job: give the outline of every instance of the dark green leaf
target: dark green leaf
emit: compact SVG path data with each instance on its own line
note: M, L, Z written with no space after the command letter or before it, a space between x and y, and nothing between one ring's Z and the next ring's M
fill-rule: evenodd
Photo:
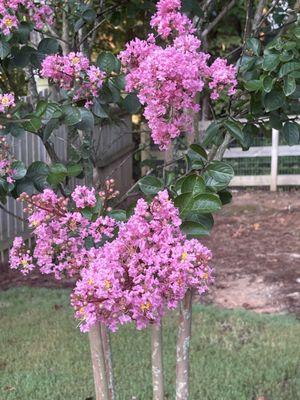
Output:
M264 54L263 64L262 66L265 71L272 71L276 69L279 64L280 61L279 56L278 54L269 53L265 55Z
M14 170L13 177L16 180L23 179L26 174L27 171L25 166L23 162L21 161L14 161L12 164L12 169Z
M90 9L85 10L82 15L83 20L87 22L92 22L96 19L97 15L95 11L95 10L90 8Z
M48 103L47 102L46 100L40 100L37 104L35 112L35 115L38 117L40 117L46 112Z
M284 106L285 102L285 96L283 92L278 89L274 89L270 92L265 94L263 101L267 112L273 111L278 109Z
M219 192L218 193L218 194L222 203L222 205L225 205L231 203L232 199L232 194L227 190L223 190Z
M244 85L245 89L251 92L255 92L260 90L262 88L262 84L261 80L252 80L244 82Z
M120 62L116 57L115 55L110 52L106 51L104 51L98 56L97 60L97 64L101 70L109 74L113 72L119 73L120 69Z
M263 80L263 88L266 93L269 93L272 89L276 80L276 79L271 77L271 76L267 75L269 76L265 76Z
M76 177L82 173L83 169L82 165L78 164L69 164L71 165L67 165L67 175L72 177Z
M246 44L248 49L252 50L254 54L258 56L260 52L261 48L261 44L259 40L255 38L249 38Z
M138 183L139 187L142 192L147 195L154 195L158 193L159 191L163 189L163 184L162 180L156 177L152 176L146 176L142 178L138 181Z
M60 119L54 118L53 118L49 120L45 127L43 131L43 142L45 143L50 137L52 133L55 129L59 128L60 125L59 120Z
M195 174L193 174L184 178L181 185L181 193L192 193L194 197L195 196L201 193L205 192L206 188L204 178Z
M203 141L203 145L206 146L210 144L215 137L219 134L220 130L220 124L214 122L209 125L210 126L206 129L205 136L205 137Z
M94 117L91 111L90 111L85 108L81 108L79 109L81 117L81 121L75 125L76 128L83 131L88 132L92 131L94 128L94 123L95 125L94 118Z
M204 174L204 178L207 186L213 190L218 191L224 189L228 186L234 175L234 171L230 164L220 161L212 161L207 168Z
M218 195L214 194L211 194L204 193L197 195L194 199L192 206L190 210L191 213L202 213L200 214L212 213L220 210L222 205Z
M192 204L193 206L194 201L192 193L183 193L185 194L181 194L175 198L174 203L175 207L177 207L178 208L180 212L180 215L183 219L190 211L191 213Z
M64 117L64 121L66 125L71 126L78 124L81 121L82 117L80 110L78 107L68 106L64 106L62 110L63 112Z
M295 78L290 76L291 75L288 75L284 77L284 92L286 96L288 96L295 92L296 88L296 82Z
M297 123L289 121L284 124L282 131L285 140L290 146L295 145L299 143L299 127Z
M111 210L113 211L109 212L109 216L116 220L116 221L120 221L122 222L127 220L127 216L126 211L122 210Z
M0 59L2 60L6 58L10 53L10 47L8 43L6 41L2 40L0 42Z
M57 40L53 38L43 38L38 45L38 50L39 52L47 55L54 54L58 53L60 48L59 44Z
M300 70L300 62L289 62L287 63L282 65L279 72L279 76L280 78L285 76L289 74L291 72L298 70Z
M25 118L29 120L25 122L24 121L23 126L25 130L30 132L37 133L40 128L41 128L42 124L40 117L29 115L25 117Z
M132 93L128 95L127 95L123 102L123 105L124 107L128 113L133 114L138 113L141 107L141 105L138 98L136 94Z
M243 144L244 140L243 126L239 122L230 120L224 122L224 126L231 135L241 143Z

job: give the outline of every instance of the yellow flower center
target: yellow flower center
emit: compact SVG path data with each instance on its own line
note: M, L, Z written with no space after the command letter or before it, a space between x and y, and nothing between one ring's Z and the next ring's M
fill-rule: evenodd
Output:
M89 279L88 282L89 285L93 285L94 281L91 279Z
M186 260L188 255L187 252L183 252L181 258L182 261L185 261Z
M73 57L72 60L73 64L78 64L80 62L80 58L78 57Z
M11 27L13 24L13 22L11 18L7 17L6 17L4 21L4 23L7 27Z
M2 104L5 105L9 104L10 101L8 97L4 96L1 101Z
M148 301L140 306L142 311L145 312L143 311L148 311L152 306L152 304Z
M27 266L28 265L28 261L26 260L22 260L21 263L23 266Z
M104 283L106 291L107 290L111 288L111 282L109 280L105 280Z

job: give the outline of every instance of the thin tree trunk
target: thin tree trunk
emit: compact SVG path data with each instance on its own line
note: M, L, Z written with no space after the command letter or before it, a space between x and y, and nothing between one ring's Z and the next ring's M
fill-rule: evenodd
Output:
M105 325L101 324L101 334L103 347L105 363L106 375L108 387L108 396L109 400L115 400L114 381L113 371L112 358L110 339L110 336L108 330Z
M153 395L153 400L164 400L164 377L163 370L162 337L162 323L159 324L153 324L151 328L151 341L152 373Z
M89 333L90 345L92 362L94 379L96 398L96 400L109 400L108 393L108 388L106 376L106 372L104 355L101 337L101 331L100 324L96 324L96 325L92 327Z
M191 336L192 305L192 291L188 290L181 304L180 311L178 332L176 354L176 400L188 400L189 396L189 352Z
M153 393L153 400L164 400L164 382L163 359L162 324L162 321L159 325L153 324L151 331L152 362L152 371ZM164 154L164 174L167 169L173 168L168 164L173 160L173 145L171 144Z

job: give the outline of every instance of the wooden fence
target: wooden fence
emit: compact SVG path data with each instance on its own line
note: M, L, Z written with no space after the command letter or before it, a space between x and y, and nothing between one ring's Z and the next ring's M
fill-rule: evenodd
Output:
M278 174L278 161L279 157L289 157L300 156L300 145L289 146L287 145L279 145L279 132L273 128L272 133L272 146L255 146L246 151L239 147L232 147L227 150L224 155L224 159L244 159L255 158L270 157L271 161L270 166L270 173L267 175L236 175L231 181L230 186L235 187L256 187L269 186L271 191L276 191L278 186L300 186L300 174ZM163 160L164 154L156 150L145 150L142 155L142 161L151 158L156 158L159 160ZM142 137L144 145L149 143L149 137L148 133L144 133ZM211 121L206 121L205 123L201 122L201 130L205 130L210 125ZM148 167L144 167L145 171Z
M97 165L101 181L104 181L108 176L115 179L117 189L123 194L132 184L132 160L131 153L134 146L132 135L131 116L123 116L118 124L105 124L101 126L96 126L93 132L93 151L96 155ZM0 208L0 263L6 263L8 250L14 237L19 235L29 239L30 235L25 222L22 206L16 200L9 198L7 204L2 208ZM24 162L28 166L34 161L40 160L50 164L50 159L44 146L40 138L36 135L27 132L19 138L11 138L12 151L16 158ZM56 152L60 160L68 162L67 131L63 127L54 132L52 141ZM86 180L73 179L72 185L81 184L87 184Z

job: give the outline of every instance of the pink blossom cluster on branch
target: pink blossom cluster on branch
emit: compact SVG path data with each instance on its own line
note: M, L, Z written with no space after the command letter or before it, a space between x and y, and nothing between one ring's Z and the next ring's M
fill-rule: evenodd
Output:
M103 84L103 81L105 77L105 73L96 66L90 64L89 59L79 52L72 52L65 56L57 54L47 56L42 63L42 68L40 73L42 77L51 79L52 82L59 85L63 89L68 91L74 101L85 100L85 106L88 107L92 104L92 99L99 96L99 92Z
M196 290L200 294L204 293L212 281L212 270L208 264L211 258L211 252L197 240L187 240L180 230L181 221L178 214L178 210L170 200L167 191L161 191L149 205L143 198L139 200L135 209L134 214L128 221L120 226L117 238L111 242L107 242L98 252L88 268L82 269L81 276L71 297L71 302L76 311L75 315L81 322L81 331L88 331L97 321L101 321L114 331L122 324L134 321L138 329L143 329L151 323L158 323L163 316L167 308L174 309L184 297L188 289Z
M81 269L88 266L93 255L102 240L112 238L116 224L115 220L107 216L99 216L96 220L91 221L82 215L81 210L87 207L94 207L99 198L94 189L90 189L84 186L77 186L73 193L71 202L66 198L57 196L51 189L45 189L43 193L30 197L24 194L19 198L27 203L26 211L29 215L28 220L36 239L35 248L31 256L21 238L16 237L10 254L11 268L20 270L25 275L32 270L35 264L43 274L54 274L56 279L60 279L64 276L73 276L79 273ZM86 248L86 240L91 240L93 244L90 249Z
M4 137L0 137L0 179L5 181L5 182L9 184L13 184L15 180L14 181L14 176L15 170L12 168L13 158L10 152L10 147L5 138Z
M71 302L75 309L75 315L81 322L81 331L88 331L97 321L101 321L114 331L119 325L134 321L139 329L145 328L149 323L158 323L167 309L175 309L190 288L201 294L207 291L209 284L213 281L212 270L209 265L212 253L197 240L187 240L180 230L181 221L177 209L169 198L167 191L159 192L150 204L141 198L138 202L133 215L126 223L117 223L108 216L100 216L96 219L88 220L80 211L85 207L94 207L99 199L94 190L80 186L74 191L71 200L58 196L48 188L43 193L30 197L24 193L21 198L27 202L27 211L29 215L29 222L36 239L35 247L32 255L20 237L15 238L10 255L11 268L20 270L25 275L37 267L44 274L53 274L57 280L64 276L80 276L71 297ZM114 195L111 185L107 185L102 193L106 193L105 200ZM120 228L118 234L113 238L116 228ZM93 244L87 247L87 240Z
M2 93L4 94L0 94L0 113L4 113L5 112L10 108L14 107L15 105L15 97L13 93Z
M22 0L0 0L0 30L3 35L9 35L13 30L19 28L20 22L24 21L24 16L28 22L33 22L35 27L36 28L41 30L47 25L53 25L53 15L54 13L52 7L47 4L46 5L46 1Z
M237 83L236 76L236 69L232 66L227 64L226 60L218 59L209 66L210 55L199 51L201 42L194 34L194 29L190 20L180 12L181 0L160 0L157 4L157 11L151 20L151 26L157 29L158 37L150 34L146 40L135 39L126 45L126 49L119 54L126 75L126 91L137 91L140 102L145 106L144 115L148 121L154 142L159 145L162 150L167 148L171 141L182 133L192 131L193 118L192 113L199 111L199 105L196 99L196 95L204 90L206 85L212 91L211 98L216 100L221 92L227 91L228 95L234 94ZM166 41L161 45L162 40Z

